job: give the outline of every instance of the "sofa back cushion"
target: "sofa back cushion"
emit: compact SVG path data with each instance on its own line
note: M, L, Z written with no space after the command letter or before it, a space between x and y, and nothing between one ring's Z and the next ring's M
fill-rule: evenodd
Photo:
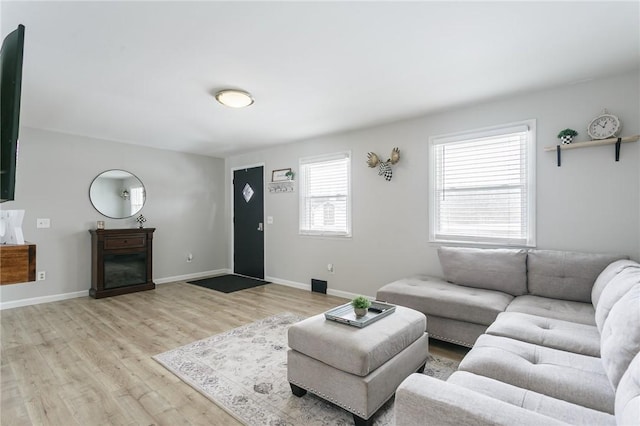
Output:
M594 308L596 308L602 292L612 279L616 277L620 272L629 267L636 268L640 266L637 262L630 260L618 260L609 265L600 273L593 286L591 294L591 301Z
M602 333L605 322L613 307L633 286L640 283L640 267L630 267L624 269L612 279L606 287L602 291L599 298L595 312L595 320L598 330Z
M632 361L629 367L621 379L616 392L615 401L615 417L617 425L629 425L638 424L640 417L640 353L638 353Z
M640 352L640 284L636 284L613 306L604 324L601 334L601 360L608 377L614 388L618 387L620 380L636 354Z
M528 290L531 294L544 297L589 303L591 302L591 294L594 283L599 274L611 263L625 257L620 255L598 254L544 250L530 250L527 259L528 281Z
M501 291L516 296L526 294L527 290L526 279L526 263L527 251L522 249L485 249L454 247L439 247L438 253L445 279L449 282L470 287Z

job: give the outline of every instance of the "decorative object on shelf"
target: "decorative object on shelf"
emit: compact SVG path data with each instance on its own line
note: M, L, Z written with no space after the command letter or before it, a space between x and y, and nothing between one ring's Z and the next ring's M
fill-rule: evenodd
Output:
M618 117L609 113L605 108L602 113L591 121L587 127L587 131L590 137L597 140L605 139L613 137L620 131L621 123Z
M22 245L25 244L24 236L22 226L25 213L25 210L0 210L0 244Z
M147 220L141 213L136 219L136 223L137 221L139 225L138 228L142 229L143 227L143 223L147 221Z
M272 170L272 177L271 181L274 182L279 182L291 180L293 179L293 173L290 167L285 169Z
M124 199L125 200L129 200L130 196L129 192L125 189L124 188L121 192L120 197Z
M100 220L101 221L97 221L97 229L105 229L105 222Z
M383 175L386 181L391 181L392 177L392 170L391 165L395 165L399 161L400 157L400 152L397 147L392 150L390 158L385 161L381 161L376 153L370 152L367 153L367 165L371 168L378 166L379 170L379 175Z
M351 305L353 306L356 317L361 317L366 315L371 304L370 300L363 296L358 296L352 300Z
M572 143L574 137L578 135L578 132L572 129L567 128L559 132L558 136L557 136L561 141L562 144L568 144Z

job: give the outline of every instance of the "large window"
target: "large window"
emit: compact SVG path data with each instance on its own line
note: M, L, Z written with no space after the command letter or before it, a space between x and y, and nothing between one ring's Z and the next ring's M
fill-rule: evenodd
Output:
M350 153L346 152L324 156L304 158L300 160L299 174L300 194L300 221L299 228L301 234L331 236L351 236L350 176Z
M523 122L458 134L430 137L430 241L529 246L535 246L535 119Z

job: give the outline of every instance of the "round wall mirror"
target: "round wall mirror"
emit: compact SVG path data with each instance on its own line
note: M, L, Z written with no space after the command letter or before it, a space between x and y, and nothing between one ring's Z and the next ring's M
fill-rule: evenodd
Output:
M129 172L122 170L108 170L98 175L92 182L89 191L90 200L95 209L104 216L117 219L126 218L130 217L141 211L146 199L146 195L144 186L140 180L134 175Z

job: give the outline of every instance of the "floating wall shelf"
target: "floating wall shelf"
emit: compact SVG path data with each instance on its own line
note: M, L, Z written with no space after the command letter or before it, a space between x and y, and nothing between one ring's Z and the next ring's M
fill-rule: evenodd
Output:
M544 151L557 151L557 164L559 168L561 165L561 151L575 149L607 145L616 145L615 154L615 161L619 161L620 149L621 143L635 142L640 139L640 134L632 136L599 140L595 140L582 142L578 142L570 144L561 144L554 146L545 146Z

